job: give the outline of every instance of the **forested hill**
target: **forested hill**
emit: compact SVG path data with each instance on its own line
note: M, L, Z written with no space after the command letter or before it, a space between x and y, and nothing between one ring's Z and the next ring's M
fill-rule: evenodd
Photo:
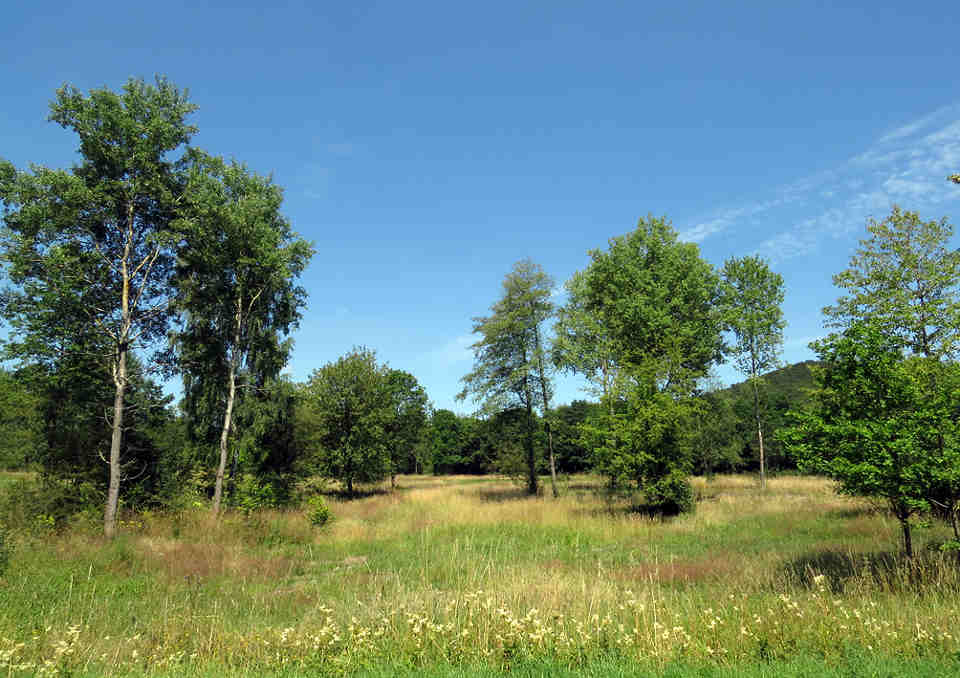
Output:
M818 360L808 360L789 365L762 375L768 399L772 403L783 399L796 405L806 400L815 384L811 368L820 364ZM730 386L723 390L736 399L748 396L752 398L752 391L748 381L744 381Z
M705 395L711 402L711 415L709 440L699 462L699 471L709 471L711 466L718 470L751 470L759 466L756 428L753 409L754 395L749 382L745 381ZM795 467L795 462L786 456L779 442L772 435L787 422L786 414L789 410L801 407L811 396L815 383L811 368L819 364L815 359L793 364L764 374L760 392L763 411L765 444L769 466L773 469L789 469Z

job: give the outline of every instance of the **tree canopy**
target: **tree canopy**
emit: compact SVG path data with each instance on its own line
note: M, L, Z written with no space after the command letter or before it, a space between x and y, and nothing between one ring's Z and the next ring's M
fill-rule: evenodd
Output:
M490 413L518 407L526 411L526 430L524 438L524 452L527 470L527 491L535 495L538 490L537 466L534 445L534 408L548 400L552 387L541 368L545 357L545 348L540 339L541 325L552 315L553 307L550 297L554 284L552 279L533 261L527 259L517 262L503 280L501 298L491 306L492 315L475 318L473 332L480 337L472 346L474 353L474 369L461 379L465 387L457 397L462 400L471 394Z
M851 494L878 498L884 501L901 524L904 548L908 556L913 554L909 519L912 515L930 508L929 500L938 480L956 463L952 450L957 431L949 401L930 391L926 371L932 363L922 358L906 359L899 341L878 324L855 322L841 332L814 344L823 363L818 376L819 387L812 407L793 414L793 425L781 430L780 435L790 452L798 458L801 470L824 474L839 481L842 491ZM943 445L944 438L952 443Z
M2 258L14 287L6 290L2 313L14 330L14 339L7 344L7 355L27 361L59 359L50 346L59 346L72 353L83 353L109 371L114 387L109 458L109 483L103 526L108 537L114 533L122 471L121 462L129 357L132 351L153 345L165 336L170 316L170 277L173 270L175 238L171 228L183 195L184 176L177 152L182 151L196 129L186 121L195 108L184 93L162 77L153 84L131 78L119 94L103 87L86 95L67 85L57 91L49 119L78 135L80 162L69 171L36 167L30 172L16 171L7 163L0 172L0 191L7 229Z
M728 259L721 270L722 284L721 302L725 328L733 335L734 341L731 350L736 368L748 377L753 391L754 412L760 457L760 469L761 487L765 486L764 422L761 396L762 374L778 366L785 324L781 307L784 297L783 277L773 272L764 260L756 256Z
M696 244L680 242L670 223L663 218L647 217L631 233L611 239L607 250L591 250L591 264L571 280L569 302L559 313L557 350L553 354L560 365L600 382L604 407L582 426L585 442L593 451L593 466L616 483L629 480L654 491L662 481L675 488L690 466L690 439L687 435L697 381L723 356L719 278L710 265L701 258Z
M281 215L282 191L268 178L258 176L236 161L228 164L222 160L197 151L192 154L184 206L177 227L184 246L179 249L175 282L177 290L177 307L186 320L175 341L184 381L186 409L195 426L219 422L219 457L213 499L213 512L219 511L238 386L263 387L286 365L292 342L283 339L298 323L307 292L295 283L312 255L312 247L293 232L288 221Z
M889 216L881 221L870 219L866 225L870 236L863 240L851 258L849 268L833 277L834 284L846 292L834 305L822 309L832 327L844 328L854 322L869 320L891 336L897 337L915 354L939 358L955 358L960 338L960 253L948 245L954 229L947 219L923 221L916 212L904 211L895 206Z

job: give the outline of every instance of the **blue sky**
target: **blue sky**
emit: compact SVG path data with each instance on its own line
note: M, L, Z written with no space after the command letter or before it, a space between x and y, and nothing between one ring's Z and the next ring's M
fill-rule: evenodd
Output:
M382 359L417 376L436 405L469 412L471 403L453 403L459 378L471 369L471 317L485 314L500 292L500 281L515 261L530 256L561 283L588 263L587 252L632 229L642 214L666 215L684 238L698 242L705 258L718 266L728 257L760 252L786 277L786 361L812 357L805 344L823 333L820 310L838 296L830 277L845 267L869 216L882 220L894 202L928 219L960 216L960 188L946 183L946 174L960 170L960 8L953 2L484 2L359 2L342 3L11 3L0 33L0 155L22 168L32 163L63 167L73 162L77 139L44 119L57 86L119 88L129 76L167 75L198 104L196 145L271 174L286 191L285 212L298 232L315 243L317 254L302 280L310 295L289 369L297 380L358 344L375 348ZM581 396L577 380L565 379L557 391L561 403ZM727 367L720 378L738 379Z

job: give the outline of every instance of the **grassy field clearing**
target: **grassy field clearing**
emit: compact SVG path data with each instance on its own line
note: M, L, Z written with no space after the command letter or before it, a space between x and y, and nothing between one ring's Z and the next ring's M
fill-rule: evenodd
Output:
M215 521L204 511L126 517L119 538L105 545L95 528L79 526L61 534L37 532L14 535L11 562L0 582L0 670L13 675L290 675L319 674L472 676L509 669L513 675L687 675L715 676L888 675L960 675L960 573L954 557L941 555L934 547L949 534L940 526L917 529L918 558L907 564L897 557L898 523L864 502L837 496L827 480L797 477L772 478L764 492L747 476L695 481L702 499L695 514L663 522L631 512L628 499L606 498L593 478L566 481L561 499L527 497L512 483L497 479L401 477L398 490L351 501L330 500L335 522L317 531L300 511L229 514Z

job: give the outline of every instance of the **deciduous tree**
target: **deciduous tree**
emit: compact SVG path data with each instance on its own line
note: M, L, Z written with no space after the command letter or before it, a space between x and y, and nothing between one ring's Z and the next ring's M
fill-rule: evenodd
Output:
M259 176L236 162L226 163L221 159L194 151L184 204L178 227L184 246L179 250L176 270L177 306L186 319L176 341L180 364L184 373L187 413L193 420L205 416L219 424L219 456L212 505L213 513L219 512L238 386L252 388L274 381L287 360L292 345L287 334L296 327L306 300L306 291L295 283L312 256L312 247L292 231L289 221L281 215L282 190L266 177Z
M735 367L747 376L753 392L753 409L759 449L761 487L765 487L764 423L761 399L762 374L779 366L779 355L782 348L785 323L781 307L784 297L783 277L773 272L762 258L755 256L727 259L722 270L723 283L721 300L725 325L735 338L732 348Z
M884 500L901 525L904 550L909 557L913 554L909 519L913 514L929 509L928 499L937 479L937 470L946 460L936 458L939 437L945 434L953 438L955 426L943 401L930 392L923 371L929 362L921 358L905 359L900 341L887 333L884 325L855 322L843 331L813 344L823 363L818 379L820 389L811 408L793 414L793 425L779 431L779 436L799 461L801 470L824 474L840 482L841 492Z
M391 466L388 444L387 428L392 418L392 401L387 368L377 363L375 352L365 348L355 348L352 352L314 371L302 392L299 422L305 442L316 459L320 473L344 482L348 495L355 496L355 483L380 481L389 473Z
M49 119L78 134L80 163L68 171L35 167L29 172L16 172L8 163L0 172L0 198L4 202L7 234L3 257L15 289L9 290L3 312L12 325L19 355L48 353L40 338L53 335L72 346L97 347L101 364L108 369L114 387L109 458L109 481L104 517L105 534L113 536L122 475L121 452L123 446L125 394L129 382L128 363L131 353L164 337L168 326L174 239L170 227L182 202L184 182L177 155L196 131L186 120L194 108L185 94L161 77L153 85L131 78L120 93L98 88L86 95L67 85L56 92ZM92 341L83 342L71 338L80 326Z
M960 252L951 246L953 228L946 217L924 222L918 214L895 207L884 221L869 220L866 226L871 236L861 240L848 269L834 276L834 283L849 293L823 310L830 323L837 327L846 327L858 322L869 323L900 344L912 355L924 359L928 364L920 371L926 380L923 384L928 402L948 402L949 396L949 369L957 358L960 347ZM941 432L934 438L926 440L930 470L945 479L955 472L943 465L953 454L952 441L949 434L952 418L941 418ZM953 510L960 500L960 483L944 481L927 497Z
M824 308L824 313L832 326L842 328L860 320L876 324L885 332L900 339L915 354L938 359L955 357L960 337L960 253L949 245L954 229L945 217L939 220L923 221L918 214L895 207L884 221L868 220L869 237L862 240L851 259L849 268L833 277L834 284L847 292L834 305Z
M391 460L391 486L395 488L395 477L398 472L415 472L417 467L416 446L425 433L427 422L428 399L425 391L412 374L396 369L388 371L387 377L391 408L390 417L386 425L387 443Z
M523 445L527 474L527 492L535 495L538 490L537 461L534 448L534 409L541 404L549 405L550 384L546 382L546 373L541 368L545 355L540 333L542 324L552 315L553 307L550 298L554 282L538 265L527 259L516 263L504 279L502 297L491 306L491 316L475 318L473 332L480 337L472 346L475 358L473 371L463 377L464 390L457 397L462 400L471 394L477 402L482 402L489 413L516 407L522 407L526 414L526 428Z
M590 251L591 262L570 288L573 304L562 313L558 335L569 342L569 348L560 352L560 362L603 381L603 411L584 426L584 435L594 448L594 462L614 482L628 480L651 487L667 477L689 471L689 445L683 433L692 411L688 401L694 393L696 384L722 356L722 317L718 303L719 279L709 264L701 259L696 244L680 242L668 220L647 216L631 233L611 239L607 250Z

